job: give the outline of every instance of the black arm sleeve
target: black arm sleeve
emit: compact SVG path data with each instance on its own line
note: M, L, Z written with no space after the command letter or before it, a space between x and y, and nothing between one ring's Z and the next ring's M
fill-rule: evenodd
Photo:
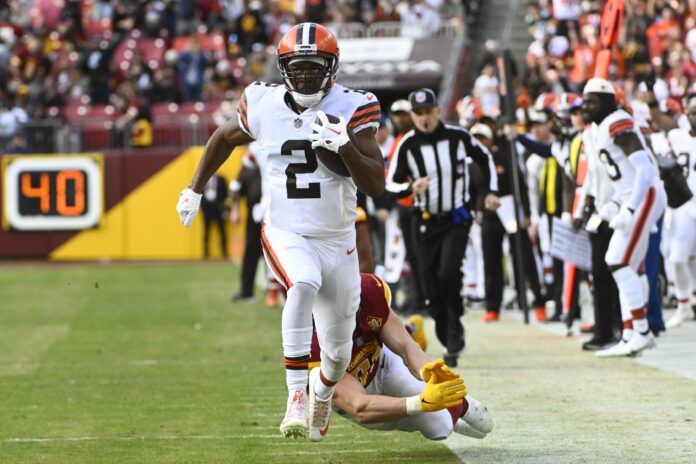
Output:
M552 156L550 144L545 144L537 142L525 135L518 135L517 139L525 148L531 152L536 154L544 158L549 158Z

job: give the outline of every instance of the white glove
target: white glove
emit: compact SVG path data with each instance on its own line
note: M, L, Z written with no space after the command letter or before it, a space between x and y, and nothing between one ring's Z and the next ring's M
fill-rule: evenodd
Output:
M338 153L340 147L349 142L349 137L345 118L341 116L338 123L330 123L327 116L323 111L317 111L317 117L321 124L315 122L311 126L313 131L309 138L312 142L312 148L323 147L333 152Z
M189 188L185 188L180 194L176 209L180 217L182 224L186 227L190 227L191 223L198 212L202 195L195 192Z
M612 201L606 203L599 209L598 214L603 221L609 222L618 214L619 210L619 205Z
M625 206L622 206L618 213L609 223L609 227L615 230L622 230L627 228L633 216L633 211L629 208Z

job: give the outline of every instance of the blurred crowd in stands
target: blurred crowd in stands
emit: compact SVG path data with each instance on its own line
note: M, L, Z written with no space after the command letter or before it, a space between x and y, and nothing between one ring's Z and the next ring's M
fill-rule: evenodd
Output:
M112 135L120 136L124 129L130 130L137 121L142 121L141 137L132 141L133 146L147 146L151 141L151 119L159 115L214 114L218 123L234 114L234 102L240 90L248 83L261 78L268 56L273 54L279 37L297 21L306 20L323 23L371 23L384 21L429 24L436 28L440 20L461 16L461 3L456 0L135 0L0 0L0 148L7 145L22 124L30 120L61 117L67 121L105 119L112 120ZM464 2L470 11L478 2ZM203 101L204 105L185 104Z
M696 80L696 0L626 0L623 26L620 31L619 44L613 54L609 78L623 89L625 96L640 116L648 118L649 113L645 100L645 88L638 85L653 73L657 78L656 96L664 109L679 113L683 98L691 91ZM581 94L585 82L593 76L599 36L599 26L605 1L596 0L535 0L527 3L525 21L533 41L527 49L524 70L520 77L522 86L517 101L518 108L528 108L541 93L550 92L560 95L563 91ZM500 111L496 88L498 84L493 66L484 66L475 82L472 93L474 106L470 97L459 106L460 117L470 117L474 111L496 117ZM493 43L486 46L494 50L497 44Z

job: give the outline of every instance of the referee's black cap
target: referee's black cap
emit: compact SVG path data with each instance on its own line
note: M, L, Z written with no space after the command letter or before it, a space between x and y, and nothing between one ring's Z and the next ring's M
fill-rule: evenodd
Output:
M426 88L422 88L411 92L408 99L412 110L420 108L429 107L436 107L438 103L437 102L437 97L435 93L432 89Z

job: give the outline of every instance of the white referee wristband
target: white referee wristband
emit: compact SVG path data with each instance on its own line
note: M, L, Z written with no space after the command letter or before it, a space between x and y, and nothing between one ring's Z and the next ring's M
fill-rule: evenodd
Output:
M408 416L419 414L423 412L420 398L420 394L415 396L405 398L406 402L406 412Z

